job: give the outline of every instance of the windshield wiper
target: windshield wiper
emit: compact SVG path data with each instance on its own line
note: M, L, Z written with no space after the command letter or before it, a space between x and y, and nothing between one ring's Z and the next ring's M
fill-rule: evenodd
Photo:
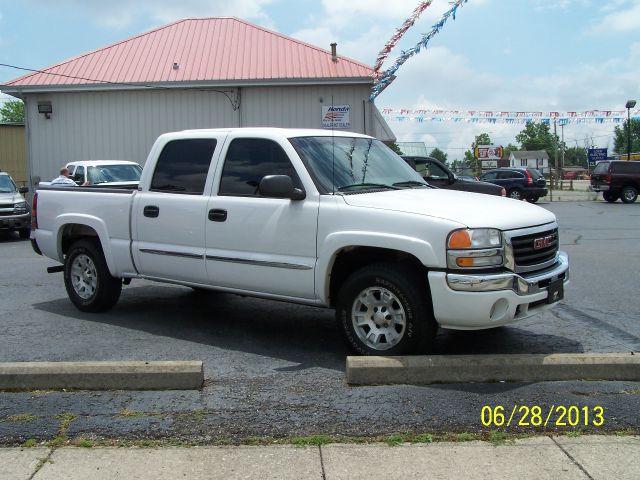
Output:
M431 187L427 183L413 180L409 180L411 181L405 181L393 183L393 186L400 187L410 187L414 186L425 187Z
M347 190L354 189L359 187L363 189L369 189L382 188L386 189L399 190L400 188L394 185L381 184L377 183L358 183L356 184L346 185L338 188L338 191L342 191Z

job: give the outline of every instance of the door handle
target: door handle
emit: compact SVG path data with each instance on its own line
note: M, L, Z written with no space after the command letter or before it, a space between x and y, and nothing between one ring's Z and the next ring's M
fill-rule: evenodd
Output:
M157 218L159 215L159 208L158 206L148 205L150 206L145 206L143 210L143 215L146 217L153 218Z
M210 221L222 222L226 221L227 217L227 211L223 209L213 209L208 211L208 217Z

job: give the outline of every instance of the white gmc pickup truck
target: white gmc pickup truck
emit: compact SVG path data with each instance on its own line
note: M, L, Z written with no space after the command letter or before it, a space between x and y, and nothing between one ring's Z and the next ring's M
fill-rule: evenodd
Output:
M186 131L160 135L151 150L137 190L90 187L41 187L34 197L31 240L35 251L63 263L49 271L63 271L67 294L78 309L91 312L105 311L116 304L123 286L137 278L333 308L350 347L362 354L400 354L427 351L439 326L454 329L485 329L502 325L533 315L561 299L569 277L568 256L559 250L558 228L554 214L537 206L502 197L432 188L405 162L377 139L359 134L321 130L242 128Z

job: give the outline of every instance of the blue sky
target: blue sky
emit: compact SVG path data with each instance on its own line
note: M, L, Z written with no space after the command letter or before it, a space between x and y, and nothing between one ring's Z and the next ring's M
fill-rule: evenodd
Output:
M397 79L375 100L378 107L418 109L540 111L622 110L627 99L640 99L640 0L469 0L459 11L455 22L450 20L428 48L406 62L397 72ZM330 42L337 41L339 53L372 65L379 50L419 3L414 0L327 0L305 1L283 0L136 0L21 0L0 0L0 63L32 68L43 68L82 53L99 48L184 17L233 15L327 49ZM478 133L488 132L496 144L516 143L514 137L523 126L505 125L398 122L389 122L400 141L423 141L430 147L441 147L453 158L460 156ZM447 0L435 0L390 55L391 60L417 42L449 6ZM612 146L612 125L587 124L565 126L565 138L582 147L587 136L598 146ZM20 71L0 66L0 84L21 75Z

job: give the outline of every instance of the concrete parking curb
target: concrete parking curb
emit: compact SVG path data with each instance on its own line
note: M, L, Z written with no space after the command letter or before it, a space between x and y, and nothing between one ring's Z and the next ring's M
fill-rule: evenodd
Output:
M347 383L352 385L453 383L505 381L520 382L573 380L605 380L636 381L640 380L640 354L626 353L591 353L587 354L529 354L499 355L452 355L383 357L377 356L348 356L346 363L346 371Z
M203 365L201 361L94 361L90 362L32 362L0 363L0 390L61 389L111 390L175 390L198 389L202 387L204 380Z

